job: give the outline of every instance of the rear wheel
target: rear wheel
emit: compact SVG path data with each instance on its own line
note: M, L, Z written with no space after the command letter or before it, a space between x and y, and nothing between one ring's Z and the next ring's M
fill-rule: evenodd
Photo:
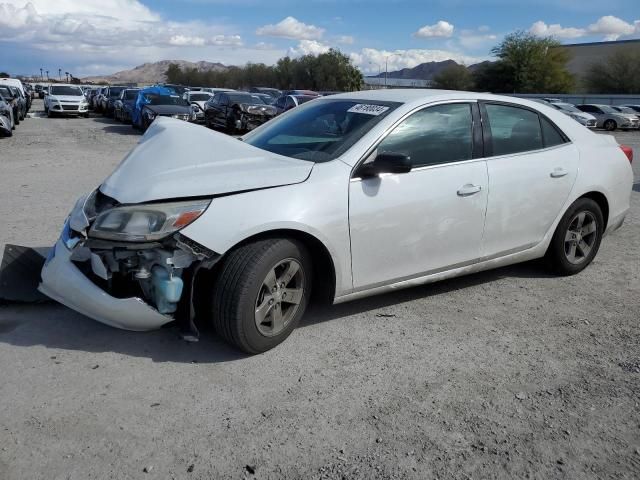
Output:
M547 257L555 271L562 275L572 275L578 273L584 269L591 263L598 251L604 230L604 222L601 208L594 200L587 198L580 198L566 212L556 229L547 253Z
M294 329L305 312L311 290L312 266L309 254L304 246L296 241L288 239L267 239L245 245L231 252L225 260L214 288L212 311L213 323L216 332L227 342L247 353L254 354L269 350L284 341Z

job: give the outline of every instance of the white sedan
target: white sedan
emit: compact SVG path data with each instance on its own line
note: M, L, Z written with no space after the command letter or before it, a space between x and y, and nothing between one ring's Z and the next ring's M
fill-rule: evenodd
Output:
M543 257L559 275L580 273L594 259L604 235L620 227L628 211L632 186L631 149L617 145L611 136L594 134L554 108L522 99L481 94L430 90L381 90L334 95L301 105L239 139L172 119L157 119L136 147L99 188L78 200L42 272L41 292L105 324L132 330L150 330L177 319L187 336L197 336L196 322L211 322L221 337L247 353L261 353L281 343L295 328L311 300L339 302Z

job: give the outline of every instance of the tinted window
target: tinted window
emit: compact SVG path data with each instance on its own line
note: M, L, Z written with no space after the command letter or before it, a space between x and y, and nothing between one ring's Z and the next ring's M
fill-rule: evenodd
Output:
M543 117L540 118L541 121L545 148L546 147L551 147L563 144L565 143L565 139L554 125L550 121Z
M290 109L295 107L296 105L294 101L291 97L287 97L285 107L285 109Z
M522 108L503 105L487 104L486 107L491 134L492 150L494 156L510 154L535 150L543 148L542 136L539 118L537 113Z
M472 119L471 106L467 104L448 104L430 107L413 114L396 127L378 146L377 153L387 152L407 155L411 158L413 166L421 166L453 162L471 159L473 147L472 136Z

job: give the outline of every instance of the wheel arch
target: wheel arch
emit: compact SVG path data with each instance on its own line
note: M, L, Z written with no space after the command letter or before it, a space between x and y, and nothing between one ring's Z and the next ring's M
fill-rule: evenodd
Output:
M602 211L604 224L604 230L606 230L608 223L610 209L609 206L609 202L606 196L602 192L594 190L586 193L577 198L588 198L596 202Z
M310 233L300 230L288 228L279 228L256 233L243 239L228 249L224 254L221 261L217 262L211 273L214 275L213 282L217 274L217 267L221 265L227 255L238 248L252 242L272 238L284 238L296 240L303 244L307 249L312 257L313 267L313 271L311 304L332 304L335 296L337 276L334 260L327 246L318 238Z

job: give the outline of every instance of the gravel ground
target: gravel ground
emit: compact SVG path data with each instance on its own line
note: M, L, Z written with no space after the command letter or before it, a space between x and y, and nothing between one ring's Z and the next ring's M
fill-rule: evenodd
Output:
M172 328L140 334L111 329L58 305L4 305L0 313L0 479L96 479L329 478L333 479L520 478L640 478L640 249L640 184L632 195L632 209L623 228L606 238L592 267L571 278L550 277L536 263L515 266L324 309L307 318L284 344L261 356L245 357L228 348L209 333L197 345L181 342ZM0 244L50 245L74 201L82 193L98 185L140 137L132 129L101 118L78 119L29 118L18 127L13 138L0 139L0 213L5 220L0 235ZM615 134L621 142L634 145L636 179L640 178L640 132Z

